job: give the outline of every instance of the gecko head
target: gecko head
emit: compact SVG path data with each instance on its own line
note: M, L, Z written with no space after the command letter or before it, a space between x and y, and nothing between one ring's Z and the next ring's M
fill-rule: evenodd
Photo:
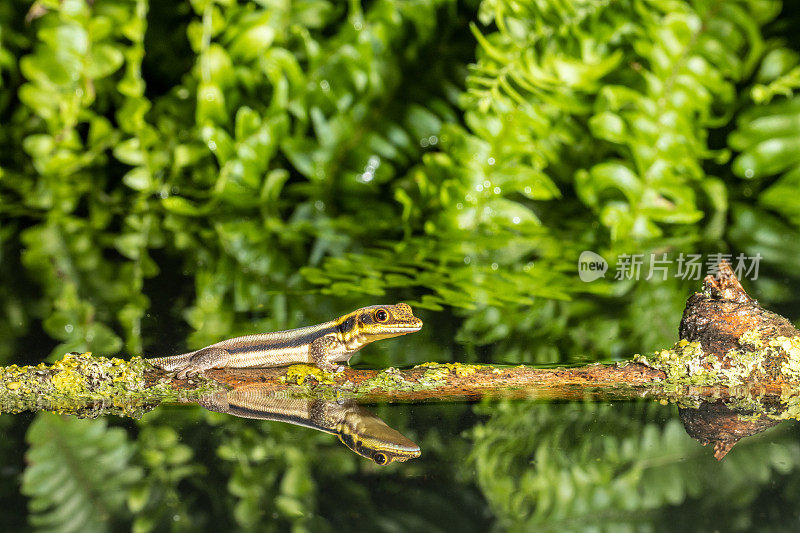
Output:
M419 457L421 453L420 447L415 443L388 425L374 414L353 402L346 410L338 427L338 437L351 450L381 466L396 462L402 462Z
M340 434L339 438L350 449L360 455L372 461L379 466L384 466L394 462L402 462L419 457L421 453L420 447L416 444L403 436L399 433L395 432L396 434L392 441L387 441L367 435L362 435Z
M403 303L392 305L377 305L359 309L354 313L359 334L368 337L370 341L398 336L420 330L423 324L421 320L414 316L410 306Z

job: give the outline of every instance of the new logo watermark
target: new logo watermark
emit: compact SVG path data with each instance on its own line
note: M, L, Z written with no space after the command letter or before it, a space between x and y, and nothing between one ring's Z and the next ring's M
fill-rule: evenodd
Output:
M603 257L591 251L584 251L579 255L578 266L578 271L580 279L584 282L590 282L606 276L604 275L608 269L608 263Z
M616 257L614 280L647 280L656 279L665 280L669 277L691 280L699 280L708 275L716 275L721 261L727 261L732 267L738 279L757 280L759 271L760 253L753 256L717 253L704 256L700 254L687 254L681 253L676 256L669 256L665 253L659 254L621 254ZM578 275L583 282L591 282L605 276L609 266L605 258L592 251L583 251L578 258Z

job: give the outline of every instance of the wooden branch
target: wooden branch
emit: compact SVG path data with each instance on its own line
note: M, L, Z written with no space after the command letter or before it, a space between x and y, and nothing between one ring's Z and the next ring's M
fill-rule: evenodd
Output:
M663 387L664 372L638 363L605 365L595 364L578 368L541 369L528 366L510 366L426 363L409 369L368 370L348 368L338 374L326 373L311 365L295 365L283 368L249 369L224 369L207 371L207 376L218 382L233 387L258 384L264 389L275 393L328 399L347 398L363 403L472 400L488 397L557 399L565 400L586 398L625 399L637 397L657 397Z
M128 361L93 356L89 353L82 354L72 353L51 365L42 363L36 366L16 366L0 367L0 413L16 413L26 411L49 411L89 418L110 414L137 418L163 402L180 402L191 401L224 388L220 384L208 379L200 378L188 383L182 383L154 372L154 368L141 358L135 357Z

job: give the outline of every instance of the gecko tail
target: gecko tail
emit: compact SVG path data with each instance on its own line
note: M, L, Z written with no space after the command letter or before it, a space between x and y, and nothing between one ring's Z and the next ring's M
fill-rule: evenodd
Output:
M190 361L195 352L190 352L188 353L167 357L153 358L146 359L146 361L152 365L167 371L175 371L186 366Z

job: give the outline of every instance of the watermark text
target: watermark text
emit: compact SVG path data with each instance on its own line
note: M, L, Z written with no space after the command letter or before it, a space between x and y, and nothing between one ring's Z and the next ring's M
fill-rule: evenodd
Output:
M711 254L687 254L681 253L677 255L651 253L649 254L621 254L617 256L613 273L613 280L666 280L671 277L686 280L699 280L708 275L716 275L721 261L728 261L738 279L757 280L759 273L759 266L762 256L758 253L754 255L717 253ZM578 274L582 281L589 282L606 277L610 264L600 255L591 251L584 251L580 255L578 262Z

